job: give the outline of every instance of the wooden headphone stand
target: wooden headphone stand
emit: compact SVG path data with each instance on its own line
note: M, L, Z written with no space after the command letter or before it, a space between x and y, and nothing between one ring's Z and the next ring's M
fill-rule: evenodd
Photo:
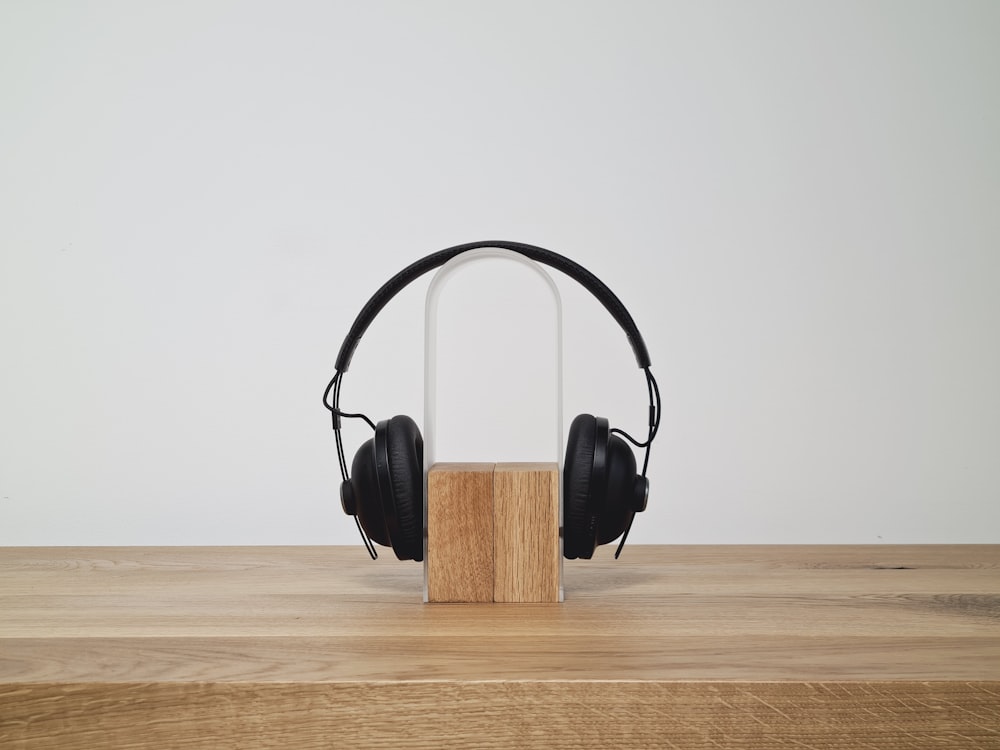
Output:
M561 602L561 571L559 466L555 463L437 463L429 469L427 483L426 568L426 602Z

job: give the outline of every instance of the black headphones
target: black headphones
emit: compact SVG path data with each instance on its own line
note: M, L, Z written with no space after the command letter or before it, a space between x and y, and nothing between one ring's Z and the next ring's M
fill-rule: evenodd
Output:
M575 416L569 431L563 475L563 548L566 559L591 558L597 546L622 538L614 557L620 554L636 513L646 509L649 485L646 475L651 444L659 428L660 396L644 341L628 311L612 291L591 272L568 258L536 246L508 241L484 241L455 246L426 256L397 273L370 298L353 323L341 347L335 365L335 373L323 393L323 405L331 412L342 478L341 501L344 512L353 516L372 559L378 557L372 542L391 547L399 560L423 561L424 500L423 441L415 421L404 414L376 423L363 414L342 412L339 403L342 380L361 337L384 306L409 283L464 252L481 248L497 248L512 251L555 269L577 281L602 303L626 333L640 369L644 370L649 397L648 439L641 443L619 429L611 429L607 419L586 414ZM348 476L340 429L342 418L362 418L376 433L356 453ZM637 474L636 460L625 439L646 451L641 473Z

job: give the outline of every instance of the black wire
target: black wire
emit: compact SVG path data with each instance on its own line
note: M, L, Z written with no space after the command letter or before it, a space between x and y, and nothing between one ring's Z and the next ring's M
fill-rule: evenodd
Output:
M328 397L331 391L336 385L341 376L342 372L337 371L330 380L323 392L322 401L324 408L331 411L335 408L328 402Z
M648 441L640 442L638 441L626 432L618 428L612 428L610 431L611 434L617 434L621 436L637 447L644 448L648 446Z
M645 478L649 461L651 445L659 430L661 411L661 400L657 382L648 368L644 368L647 381L647 386L650 402L650 422L647 440L641 444L622 430L614 429L611 432L620 434L638 447L645 447L645 453L641 477ZM633 513L623 533L619 544L613 557L617 560L621 554L635 518L635 513Z
M347 418L359 418L364 420L374 432L376 429L376 425L370 418L363 414L359 413L347 413L338 409L333 411L336 416Z
M646 441L640 442L624 431L618 428L614 428L609 431L615 433L620 435L637 447L644 448L648 446L656 435L659 427L660 415L660 400L658 387L655 380L647 367L644 371L646 375L650 409L651 414L654 418L651 421L649 427L649 433Z
M338 460L342 476L344 482L348 482L348 472L343 448L342 437L338 421L336 417L337 406L339 402L339 393L341 385L341 374L338 372L334 379L334 392L332 404L330 411L333 415L333 424L337 449Z
M345 412L339 409L339 396L340 384L342 373L337 372L326 388L323 395L323 404L332 414L334 418L334 429L337 430L336 417L351 418L359 418L364 420L374 432L376 428L375 423L363 413L351 413ZM331 389L333 389L334 394L332 403L327 401Z
M373 542L372 541L365 532L361 524L360 518L356 515L355 516L356 525L361 536L366 549L368 552L372 560L378 560L378 554Z
M614 559L618 559L621 553L626 541L630 531L633 522L635 517L635 513L633 513L631 518L623 534L620 542L618 546L614 555Z
M342 412L339 408L339 401L342 372L338 371L333 377L323 392L323 406L331 411L340 471L344 482L349 481L348 472L344 452L340 427L338 417L363 418L375 431L375 426L369 418L362 414L350 414ZM359 517L355 514L355 522L364 544L372 560L378 559L378 554L373 542L365 532L363 528ZM327 402L331 390L333 391L332 401Z
M654 409L655 417L652 424L647 442L643 465L642 476L645 477L650 456L650 450L652 442L658 433L662 409L659 389L656 381L649 368L646 367L647 385L650 390L651 405L653 404L655 395L655 406L650 407Z

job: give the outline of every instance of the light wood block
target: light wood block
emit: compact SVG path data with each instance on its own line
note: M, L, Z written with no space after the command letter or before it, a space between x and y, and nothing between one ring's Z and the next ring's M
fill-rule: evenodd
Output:
M559 471L557 463L437 463L429 469L427 496L428 519L427 538L427 597L429 602L491 602L516 603L559 602L560 578L559 517Z
M188 548L0 548L0 748L62 750L68 748L388 748L734 748L752 750L878 748L999 748L1000 731L1000 546L627 547L617 562L611 546L599 548L594 560L565 562L565 604L427 606L422 603L422 566L383 557L373 563L357 548L264 547Z
M495 571L493 599L497 602L558 602L560 577L559 518L559 471L557 463L498 463L494 473L494 541Z
M427 518L427 576L428 598L429 602L493 602L494 576L494 463L437 463L428 471Z

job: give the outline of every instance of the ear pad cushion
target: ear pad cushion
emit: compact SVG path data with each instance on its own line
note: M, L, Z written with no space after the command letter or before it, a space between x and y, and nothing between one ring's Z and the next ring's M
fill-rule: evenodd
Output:
M564 555L567 559L590 558L593 553L597 527L588 511L597 431L597 419L591 414L581 414L574 418L569 431L563 481L564 523Z
M607 494L599 522L597 541L599 545L607 544L620 536L630 523L635 512L632 501L636 474L636 459L631 449L619 435L610 435L607 461L608 469Z
M383 546L391 546L381 502L374 455L374 439L368 439L360 448L353 459L350 481L354 491L357 515L363 529L372 541Z
M386 435L389 473L400 538L393 538L393 548L398 558L408 560L423 561L423 513L424 495L423 470L423 442L419 429L413 419L403 414L389 419Z

